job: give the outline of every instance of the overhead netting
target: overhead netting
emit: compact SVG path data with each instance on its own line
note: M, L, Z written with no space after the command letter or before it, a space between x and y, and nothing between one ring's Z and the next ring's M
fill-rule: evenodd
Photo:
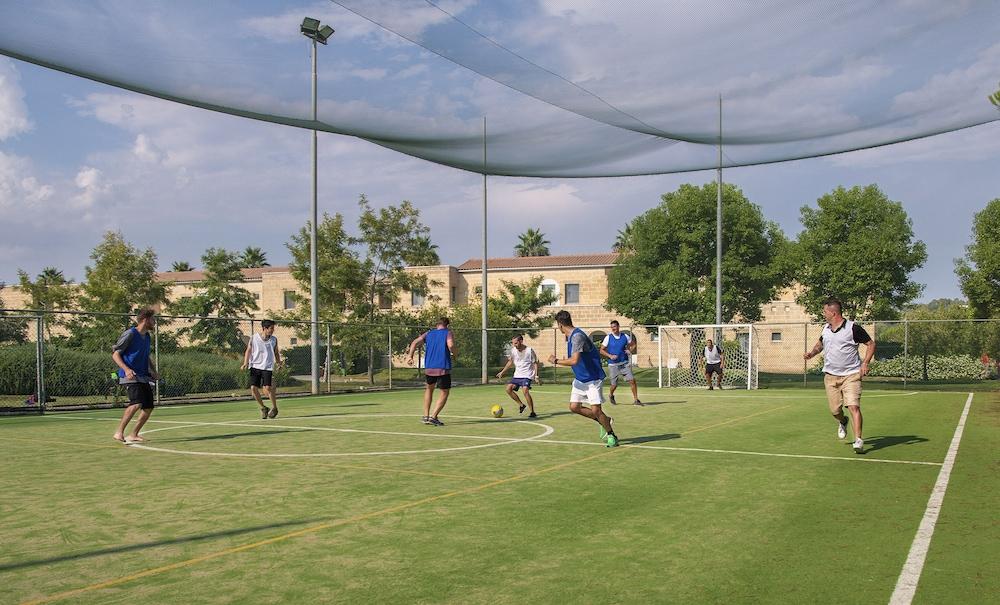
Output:
M359 137L428 161L488 174L545 177L588 177L666 173L717 167L721 97L723 166L740 166L818 156L923 137L999 120L1000 113L988 98L1000 88L1000 2L923 0L596 2L577 0L501 1L341 0L334 2L143 0L97 1L8 0L0 4L0 54L147 94L245 117ZM318 122L311 121L309 43L297 29L307 15L337 29L328 47L320 47ZM483 115L487 118L484 163Z

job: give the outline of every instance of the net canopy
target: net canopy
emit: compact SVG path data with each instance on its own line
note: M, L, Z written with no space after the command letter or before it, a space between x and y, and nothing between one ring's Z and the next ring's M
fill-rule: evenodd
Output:
M670 173L717 167L721 125L724 167L791 160L883 145L1000 120L1000 111L988 100L1000 85L1000 2L919 0L791 0L646 2L447 0L319 0L309 4L282 1L193 0L9 0L0 4L0 54L145 94L249 118L353 136L435 163L496 175L543 177L588 177ZM318 120L311 120L309 42L298 31L307 15L338 30L319 54Z

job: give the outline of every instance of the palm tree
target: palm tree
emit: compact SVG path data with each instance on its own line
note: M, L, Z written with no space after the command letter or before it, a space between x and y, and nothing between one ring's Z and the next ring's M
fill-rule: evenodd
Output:
M514 254L519 257L538 256L549 256L550 252L547 246L550 242L546 240L544 234L538 229L530 228L518 236L519 242L514 248Z
M257 247L248 246L242 253L240 257L240 263L243 268L251 268L268 267L270 265L266 258L266 254L261 248Z
M440 260L437 250L438 246L432 243L430 236L416 236L412 238L410 249L404 252L403 259L407 264L412 266L423 265L436 265L440 264Z
M176 261L172 263L172 271L177 272L185 272L194 270L192 266L188 262L184 261Z
M613 250L617 252L621 252L634 250L634 239L635 233L632 223L627 223L624 228L619 230L615 241L613 245Z

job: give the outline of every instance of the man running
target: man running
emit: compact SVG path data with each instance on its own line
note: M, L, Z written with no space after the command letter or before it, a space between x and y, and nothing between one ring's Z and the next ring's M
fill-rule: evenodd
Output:
M834 297L824 301L823 314L827 322L818 341L811 351L804 354L806 361L824 350L824 381L830 412L838 421L837 434L840 439L846 438L848 419L843 412L843 406L847 407L853 422L854 441L853 448L856 453L862 453L864 444L862 433L863 419L860 404L862 388L862 378L868 374L869 364L875 353L876 343L861 326L842 317L842 303ZM859 344L866 344L865 360L861 360L858 351Z
M452 334L448 327L451 321L446 317L441 317L434 329L424 333L411 342L408 352L408 363L412 364L415 350L421 343L426 343L424 360L425 370L424 415L421 420L425 425L440 426L445 425L438 417L447 401L452 384L450 372L452 365L452 357L455 353L455 347ZM431 411L431 404L435 387L440 388L440 394L433 413Z
M721 391L723 387L724 353L721 347L714 344L712 339L707 339L704 352L705 360L705 375L709 391L713 389L712 375L716 374L718 378L718 387Z
M260 332L252 335L245 351L242 369L249 369L250 389L252 395L260 408L262 419L275 418L279 412L276 399L276 389L273 383L273 371L281 365L281 360L277 340L274 336L275 321L265 319L261 323ZM260 392L262 387L272 403L270 409L264 404Z
M567 338L567 359L558 359L555 354L549 356L549 361L553 364L572 367L575 377L572 387L569 408L572 412L595 421L600 425L600 438L606 440L607 447L618 447L619 441L613 429L613 420L602 411L603 397L602 386L605 375L598 350L587 334L580 329L573 326L571 316L568 311L562 310L556 314L555 319L560 330ZM582 401L590 403L590 407L581 405Z
M608 366L610 383L609 398L611 404L616 406L615 393L619 377L623 378L630 384L634 405L643 406L637 395L637 384L631 369L631 359L630 355L636 352L636 341L628 334L620 332L620 323L614 319L610 323L610 333L603 339L600 349L600 354L608 359Z
M140 310L136 317L136 325L122 333L113 347L112 357L118 368L119 383L126 387L129 402L124 411L118 428L113 437L117 441L124 443L139 443L146 441L138 434L149 418L154 407L154 397L151 384L159 378L150 358L151 338L149 331L155 326L155 313L151 308ZM139 419L130 434L126 438L125 430L135 414L140 410Z
M519 414L523 413L526 407L530 409L529 418L537 418L530 390L533 382L537 382L538 369L539 363L537 356L532 348L525 345L523 341L523 335L517 335L511 339L511 351L506 364L496 376L500 380L508 368L515 367L512 378L505 388L509 397L519 405ZM516 392L519 388L523 388L526 405L521 400Z

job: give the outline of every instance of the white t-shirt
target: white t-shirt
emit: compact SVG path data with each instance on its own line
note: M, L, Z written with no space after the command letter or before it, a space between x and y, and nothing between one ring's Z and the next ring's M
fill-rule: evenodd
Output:
M630 355L629 348L631 344L631 336L621 331L617 337L610 333L606 335L602 342L602 346L607 349L612 338L619 339L624 338L625 342L623 350L617 359L614 360L608 359L608 365L624 365L630 363Z
M515 370L513 376L515 378L522 378L535 379L535 370L534 365L538 360L534 350L530 347L525 346L524 351L519 351L516 347L512 347L510 357L514 365Z
M250 367L261 370L273 371L275 362L275 348L277 345L277 340L273 335L265 341L258 332L251 337L251 342Z
M722 360L722 356L719 349L719 345L713 344L712 348L706 347L704 352L705 354L705 359L707 364L719 364Z

